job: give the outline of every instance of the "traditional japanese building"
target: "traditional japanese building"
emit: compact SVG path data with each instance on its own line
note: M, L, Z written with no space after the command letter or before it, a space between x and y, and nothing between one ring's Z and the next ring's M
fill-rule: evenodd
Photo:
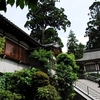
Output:
M32 62L29 56L30 54L30 52L29 52L32 47L33 50L41 47L43 46L32 38L26 33L14 24L2 15L0 13L0 37L5 37L5 41L6 39L4 50L2 56L1 54L2 60L0 62L0 72L11 72L22 69L23 68L27 68L31 66L33 62L33 60Z
M35 50L41 48L43 48L47 50L51 50L53 51L55 56L56 56L60 53L62 52L60 46L56 44L49 44L43 45L39 43L36 41L21 29L14 24L2 15L0 13L0 37L5 37L5 44L3 54L0 55L2 58L2 60L0 62L0 72L13 72L17 70L20 70L24 68L28 68L33 66L35 67L39 66L39 63L36 61L30 58L30 53Z
M99 72L100 70L100 49L94 49L90 50L86 50L83 55L83 58L76 60L77 63L80 67L82 69L86 72Z
M49 51L47 50L52 50L53 53L55 57L61 53L62 53L62 51L60 46L57 42L55 43L45 44L43 45L46 50Z

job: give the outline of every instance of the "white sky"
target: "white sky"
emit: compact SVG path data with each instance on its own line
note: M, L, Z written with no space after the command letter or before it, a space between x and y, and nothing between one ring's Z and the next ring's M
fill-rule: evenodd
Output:
M61 7L65 9L65 12L64 12L67 16L68 18L71 22L71 27L66 29L68 30L66 32L62 31L64 30L58 31L59 36L61 39L64 45L63 52L66 52L67 50L66 43L67 45L67 38L69 34L69 31L72 30L75 34L75 35L79 42L84 43L82 44L86 44L86 43L88 39L89 38L84 38L85 32L86 26L87 28L87 23L89 20L89 16L87 15L89 12L89 6L91 6L91 4L96 0L60 0L60 2L58 2L57 1L56 6L60 8ZM16 9L15 5L14 7L12 7L8 6L7 12L5 13L2 11L0 11L1 15L2 14L8 19L20 28L22 29L29 34L30 32L30 31L26 29L28 28L24 28L24 25L27 20L26 15L28 12L28 11L27 7L22 10L19 8Z

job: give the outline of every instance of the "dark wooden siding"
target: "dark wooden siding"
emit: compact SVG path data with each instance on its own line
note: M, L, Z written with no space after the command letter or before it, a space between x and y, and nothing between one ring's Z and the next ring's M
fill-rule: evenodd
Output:
M85 65L86 71L87 72L91 72L96 71L96 69L95 64L91 64L89 65Z
M28 53L26 49L22 47L17 44L12 42L13 41L7 40L6 40L4 52L4 54L11 58L15 60L20 61L23 63L29 63L29 58Z

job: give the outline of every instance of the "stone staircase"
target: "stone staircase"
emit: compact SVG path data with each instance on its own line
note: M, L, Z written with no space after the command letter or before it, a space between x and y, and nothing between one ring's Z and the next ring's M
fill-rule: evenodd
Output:
M76 87L81 91L85 93L87 96L91 97L91 100L100 100L100 88L98 88L98 84L94 82L84 79L80 79L73 85Z

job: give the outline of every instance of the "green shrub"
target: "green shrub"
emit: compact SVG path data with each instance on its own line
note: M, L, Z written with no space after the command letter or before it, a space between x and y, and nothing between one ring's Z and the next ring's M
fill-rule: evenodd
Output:
M33 82L33 77L34 73L38 70L35 68L31 68L33 69L25 69L18 71L14 73L13 74L11 78L11 87L9 87L9 90L13 92L18 93L25 96L25 100L27 100L31 99L29 100L33 99L33 93L34 87L32 86Z
M28 100L33 98L33 93L32 92L34 88L35 87L32 87L33 82L33 78L34 72L38 71L37 70L36 68L31 68L33 69L25 69L18 71L17 71L13 73L5 73L1 76L0 77L0 89L7 91L5 93L4 91L4 96L5 94L8 90L12 93L21 94L19 95L24 95L25 97L25 99L23 100Z
M11 79L12 73L2 73L4 74L0 76L0 89L4 89L4 90L8 89L11 85Z
M38 87L45 86L49 84L49 78L47 74L41 71L38 71L34 73L34 83L36 87Z
M52 65L53 57L53 52L51 51L47 51L43 49L38 49L40 50L33 50L35 51L31 53L31 57L38 60L38 63L40 63L40 66L38 66L39 69L44 72L48 74L49 76L49 74L48 70L51 69Z
M0 89L0 100L22 100L23 99L24 100L24 97L19 94L13 93L8 90L6 90Z
M38 100L61 100L61 98L56 90L54 86L48 85L49 86L40 87L38 88L37 97Z
M25 69L18 71L17 71L13 73L5 73L1 76L0 77L0 100L43 100L44 97L45 99L46 100L60 100L60 96L59 95L53 86L51 86L49 82L49 78L47 74L41 71L39 71L35 68L31 69ZM45 96L42 96L43 95Z
M72 100L74 92L73 84L78 78L77 74L78 72L79 67L77 66L75 60L74 55L65 53L63 53L59 54L56 58L57 58L57 64L55 69L56 73L55 78L56 82L55 86L59 93L62 98L62 100Z

